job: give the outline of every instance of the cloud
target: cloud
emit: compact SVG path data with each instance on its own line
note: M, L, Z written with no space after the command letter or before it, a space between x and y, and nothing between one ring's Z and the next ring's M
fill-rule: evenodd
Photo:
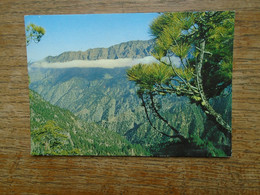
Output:
M158 63L158 60L151 56L146 56L148 57L132 59L133 58L110 59L90 60L76 60L65 62L63 62L49 63L45 61L41 61L35 62L29 65L29 69L32 68L110 68L129 67L141 63L145 64L154 63ZM180 64L180 59L176 57L172 57L171 60L174 65L178 67ZM169 60L163 58L162 60L167 62L169 64Z
M147 63L158 62L155 58L151 56L147 56L147 57L135 59L130 58L112 59L91 60L77 60L65 62L49 63L42 61L35 62L29 66L32 68L34 67L37 68L76 68L74 67L83 68L110 68L127 67L132 66L139 63Z

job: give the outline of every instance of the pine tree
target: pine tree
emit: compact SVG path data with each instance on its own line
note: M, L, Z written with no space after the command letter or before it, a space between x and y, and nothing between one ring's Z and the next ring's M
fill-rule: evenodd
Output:
M36 43L40 42L41 39L45 33L45 29L42 27L32 23L28 25L27 25L25 29L26 37L26 41L27 47L33 40Z
M158 63L136 65L127 71L128 80L134 81L139 88L137 94L142 101L148 120L152 126L166 136L179 139L183 142L188 142L187 138L180 134L180 131L170 124L168 120L160 114L158 105L156 103L156 97L175 94L179 96L183 96L188 97L191 103L194 103L201 107L203 111L207 114L208 118L214 122L218 128L227 138L231 138L231 128L227 121L224 120L220 114L216 112L210 104L209 99L220 95L227 87L231 85L232 77L232 60L234 24L234 12L227 11L225 12L211 12L169 13L165 13L156 18L150 26L150 30L156 41L153 55L158 61ZM168 135L153 125L148 112L152 112L156 117L166 123L173 132L173 135ZM179 59L180 64L176 64L173 60L174 57Z

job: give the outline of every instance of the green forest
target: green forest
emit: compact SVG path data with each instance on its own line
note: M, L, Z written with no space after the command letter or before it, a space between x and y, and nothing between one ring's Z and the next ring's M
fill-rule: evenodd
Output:
M130 41L103 49L98 48L80 52L65 52L58 56L45 58L46 63L53 63L77 60L115 59L119 57L138 58L152 56L158 61L150 63L140 63L131 67L107 68L34 68L28 63L30 82L31 140L31 155L62 155L139 156L180 156L225 157L231 155L231 147L232 75L233 44L234 26L234 12L227 11L223 12L206 12L162 13L150 24L151 41ZM39 42L45 33L44 28L36 25L30 25L27 29L27 43Z

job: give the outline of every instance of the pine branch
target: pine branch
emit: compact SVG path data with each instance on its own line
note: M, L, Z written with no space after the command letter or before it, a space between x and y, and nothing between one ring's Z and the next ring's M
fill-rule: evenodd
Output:
M168 121L169 120L167 120L163 117L162 116L158 111L154 103L153 96L150 92L149 96L151 101L151 105L154 111L160 120L161 119L174 133L175 131L176 135L178 135L181 140L181 141L185 141L186 139L184 136L180 135L179 131L171 125Z
M145 111L146 117L147 118L149 123L153 129L154 129L163 135L171 138L178 138L182 140L182 138L180 138L180 135L169 135L161 131L155 127L152 123L150 118L148 114L148 112L145 101L144 100L142 95L141 97L142 103Z

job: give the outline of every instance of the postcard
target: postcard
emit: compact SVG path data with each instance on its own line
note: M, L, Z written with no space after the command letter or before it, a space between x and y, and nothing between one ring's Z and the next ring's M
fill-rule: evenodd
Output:
M231 146L232 128L231 124L232 102L232 74L233 54L234 20L235 13L231 11L207 11L203 12L132 13L110 14L60 15L33 15L25 16L25 28L29 82L31 149L31 155L52 155L117 156L144 156L227 157L231 156Z

